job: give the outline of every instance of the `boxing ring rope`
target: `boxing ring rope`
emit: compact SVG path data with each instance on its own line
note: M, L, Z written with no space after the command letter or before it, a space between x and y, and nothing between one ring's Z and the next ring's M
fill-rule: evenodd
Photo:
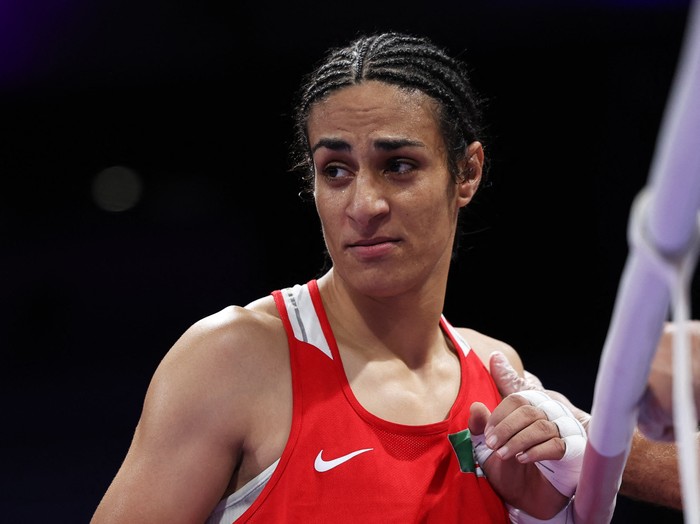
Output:
M698 212L700 208L700 0L693 0L690 4L682 49L657 142L647 185L637 197L631 211L629 233L630 251L623 270L609 328L601 356L594 392L588 441L574 507L576 524L606 524L611 521L625 463L630 449L639 409L657 344L670 309L674 321L681 322L681 327L674 339L673 355L674 389L674 427L679 456L679 466L685 522L700 523L700 496L696 433L697 421L690 378L691 369L688 342L683 325L689 317L689 290L697 256L699 241Z

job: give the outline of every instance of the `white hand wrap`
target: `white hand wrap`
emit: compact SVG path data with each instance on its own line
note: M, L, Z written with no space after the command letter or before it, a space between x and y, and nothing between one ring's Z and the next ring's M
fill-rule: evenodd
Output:
M473 453L476 461L482 468L486 461L494 451L488 447L485 443L485 435L483 434L477 435L471 434L471 438L473 447Z
M570 409L560 402L552 399L545 392L533 390L525 390L512 394L521 396L527 400L530 404L545 412L548 420L556 424L566 448L564 456L558 460L545 460L535 463L542 473L559 492L570 498L575 494L582 466L587 439L587 435L583 427L573 414Z

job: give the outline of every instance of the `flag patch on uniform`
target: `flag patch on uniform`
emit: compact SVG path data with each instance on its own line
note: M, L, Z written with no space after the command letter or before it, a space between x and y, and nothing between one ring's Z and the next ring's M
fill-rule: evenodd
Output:
M461 471L465 473L474 473L478 476L485 476L475 459L473 449L473 444L471 438L471 434L469 428L456 433L447 435L449 440L457 458Z

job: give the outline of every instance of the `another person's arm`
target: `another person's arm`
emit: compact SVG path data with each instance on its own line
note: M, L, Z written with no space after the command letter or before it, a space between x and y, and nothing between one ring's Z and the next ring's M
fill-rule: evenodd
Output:
M656 440L669 442L675 440L673 413L673 358L674 338L683 332L678 325L671 323L666 323L650 368L646 391L641 401L638 422L640 431L647 437ZM690 344L692 382L694 390L694 399L696 411L696 420L700 418L700 321L694 320L685 324Z
M629 498L678 510L682 510L681 486L678 470L678 458L676 444L672 442L663 442L651 440L643 436L638 430L634 432L631 449L624 469L619 493Z

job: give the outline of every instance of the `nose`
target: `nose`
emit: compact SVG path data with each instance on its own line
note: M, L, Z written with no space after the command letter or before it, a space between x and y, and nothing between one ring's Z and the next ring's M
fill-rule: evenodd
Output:
M389 206L387 198L387 188L385 182L381 176L365 172L357 174L350 188L350 198L346 210L348 216L355 222L363 226L368 226L378 217L387 215L389 211Z

